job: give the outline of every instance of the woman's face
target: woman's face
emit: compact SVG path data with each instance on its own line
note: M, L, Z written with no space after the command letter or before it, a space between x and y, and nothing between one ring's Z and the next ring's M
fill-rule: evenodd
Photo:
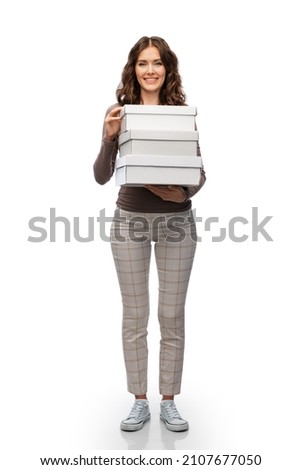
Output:
M157 93L159 96L159 92L164 82L166 75L166 70L161 59L159 51L157 47L153 46L149 46L140 52L135 67L135 71L138 82L141 88L141 94L152 94Z

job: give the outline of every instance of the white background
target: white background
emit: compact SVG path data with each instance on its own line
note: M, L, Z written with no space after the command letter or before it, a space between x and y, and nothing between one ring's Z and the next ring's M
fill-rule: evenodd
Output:
M300 312L300 209L299 173L300 147L300 18L295 1L238 0L162 1L30 1L1 1L0 14L1 72L1 380L1 426L0 443L6 455L5 468L16 468L16 462L7 458L24 459L18 468L39 469L39 457L82 453L133 449L200 450L261 453L265 459L263 469L296 469L300 439L300 330L298 324ZM247 217L250 224L237 226L237 235L249 234L247 242L235 243L228 238L219 244L211 241L218 232L218 226L208 233L201 222L197 225L204 241L199 243L187 301L187 336L182 394L176 400L181 413L191 422L189 433L168 433L158 420L158 328L156 316L157 284L155 265L151 269L152 311L149 330L150 367L149 394L153 419L140 433L120 433L119 422L128 412L133 400L126 390L121 344L121 301L109 243L99 240L96 219L102 208L111 217L118 191L113 179L102 188L93 179L92 166L99 150L104 112L115 100L115 92L131 46L143 35L162 35L179 57L181 75L189 104L197 106L201 148L207 175L207 184L192 201L198 217L218 216L222 228L235 216ZM57 242L29 243L29 219L36 216L47 217L44 227L48 231L50 207L71 221L79 216L81 236L87 235L89 216L95 220L95 240L88 243L64 242L63 224L57 224ZM274 216L266 227L274 241L269 243L260 235L257 243L251 238L251 207L258 207L260 221L267 215Z

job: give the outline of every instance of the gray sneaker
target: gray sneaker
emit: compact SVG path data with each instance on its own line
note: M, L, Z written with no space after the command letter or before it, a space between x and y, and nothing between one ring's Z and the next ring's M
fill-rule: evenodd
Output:
M179 413L173 400L162 400L160 406L160 418L165 424L167 429L173 431L183 431L188 430L189 424L186 420L181 417Z
M150 419L150 415L149 404L148 400L135 400L134 404L127 418L122 421L120 426L122 430L127 431L135 431L141 429L146 421Z

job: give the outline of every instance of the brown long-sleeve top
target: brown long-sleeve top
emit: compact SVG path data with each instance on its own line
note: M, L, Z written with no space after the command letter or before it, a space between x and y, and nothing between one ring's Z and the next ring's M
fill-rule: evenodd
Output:
M191 202L190 198L198 192L204 184L206 180L206 176L203 166L200 170L200 181L198 185L186 187L183 187L187 195L186 201L180 203L169 201L165 201L143 186L134 187L128 186L121 186L116 203L119 208L128 211L150 213L150 212L161 213L179 212L187 210L191 208ZM111 178L114 172L115 166L115 162L118 151L118 137L113 141L106 141L104 138L104 126L103 128L102 141L100 150L93 167L95 180L102 185L108 182ZM115 107L120 105L114 104L107 110L106 115ZM201 157L200 147L198 143L197 148L197 155Z

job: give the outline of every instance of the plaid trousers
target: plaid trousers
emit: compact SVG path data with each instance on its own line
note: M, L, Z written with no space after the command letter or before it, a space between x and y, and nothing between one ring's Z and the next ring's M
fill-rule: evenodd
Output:
M196 247L196 226L192 211L172 213L146 213L130 212L117 208L111 226L111 246L121 293L123 308L122 335L124 356L127 378L128 391L136 395L147 393L147 373L148 359L147 330L149 315L149 274L151 251L153 242L159 282L159 296L158 315L161 336L160 349L159 390L162 395L175 395L180 393L183 367L184 349L185 321L184 316L186 295Z

